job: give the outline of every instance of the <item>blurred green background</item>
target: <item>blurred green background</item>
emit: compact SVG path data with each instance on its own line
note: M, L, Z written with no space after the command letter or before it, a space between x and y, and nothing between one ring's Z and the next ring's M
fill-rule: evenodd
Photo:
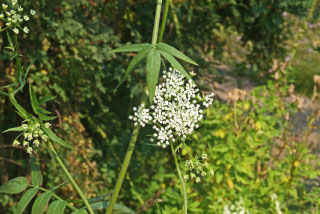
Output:
M224 213L227 207L241 202L250 213L277 213L276 203L270 198L273 193L277 195L283 213L319 213L320 198L319 175L319 136L310 144L308 131L318 129L317 116L310 111L313 122L307 121L298 127L295 117L299 112L299 102L287 102L287 98L295 99L288 91L291 83L295 85L296 92L310 102L314 89L313 75L320 75L320 36L319 1L311 0L200 0L173 0L170 5L167 25L163 41L177 48L199 63L200 67L186 67L197 72L196 81L204 92L214 91L216 86L225 84L230 76L241 86L246 85L245 79L253 83L254 88L242 101L216 96L216 100L212 107L206 111L206 116L199 129L187 142L194 154L208 153L208 163L215 167L215 175L205 177L201 183L188 182L190 213ZM51 95L57 98L45 106L58 117L53 123L53 129L61 137L75 146L73 151L57 148L77 181L89 197L95 197L112 191L131 135L132 125L128 118L134 105L138 105L145 78L142 65L134 70L127 81L121 86L115 95L113 91L123 75L133 54L109 54L110 50L124 45L151 41L155 2L151 0L52 0L20 1L24 8L34 8L38 13L29 24L30 34L19 36L21 52L26 65L36 56L36 61L31 70L28 81L34 84L37 95ZM151 131L148 127L141 132L120 196L119 201L139 213L182 213L182 200L179 183L170 151L152 145L148 137ZM23 150L11 148L15 134L0 134L0 184L16 176L30 176L30 158ZM67 179L43 147L38 152L44 177L43 187L51 188ZM14 77L14 62L10 60L10 52L4 48L9 44L3 31L0 35L0 86L7 85ZM20 125L21 121L7 98L0 95L0 131ZM10 196L1 194L0 199L0 213L14 213L16 204L21 195ZM27 109L31 111L28 92L27 88L17 95L17 100ZM77 197L70 184L57 191L64 199ZM182 169L189 156L182 150L180 161ZM286 69L280 70L282 61ZM281 77L274 78L278 71Z

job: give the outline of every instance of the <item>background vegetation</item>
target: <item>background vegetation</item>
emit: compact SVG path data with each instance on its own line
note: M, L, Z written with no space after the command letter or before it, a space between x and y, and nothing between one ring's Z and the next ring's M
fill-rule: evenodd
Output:
M204 177L201 183L188 182L190 213L222 213L227 206L231 210L242 206L251 213L277 213L277 200L283 213L319 213L320 198L319 177L319 144L310 144L308 139L311 132L319 126L319 97L313 96L313 113L309 116L305 127L296 128L295 115L300 109L301 102L292 90L291 82L299 92L311 97L314 89L313 74L319 74L320 39L319 4L314 0L293 1L289 0L229 0L217 1L175 0L171 2L164 41L178 48L200 64L199 68L188 67L197 73L197 81L205 92L216 82L224 82L224 74L219 65L228 65L234 74L243 75L254 80L261 85L248 94L243 91L232 91L227 101L216 101L206 113L206 117L199 129L186 143L192 145L192 154L208 153L208 164L214 167L214 175ZM29 26L31 30L28 36L20 40L20 49L24 54L26 66L36 56L36 61L31 70L29 80L35 87L37 94L56 96L55 100L47 104L46 108L58 115L52 127L61 137L75 146L73 151L59 149L73 175L89 197L94 197L111 192L129 141L132 125L128 119L131 110L137 103L143 87L144 72L142 68L137 68L127 82L114 95L113 90L119 82L132 55L128 54L110 54L109 51L124 44L147 42L151 40L155 1L108 0L51 0L23 1L24 8L34 8L38 13ZM170 151L152 145L148 137L150 129L146 128L140 135L119 200L138 213L175 213L181 213L182 199ZM28 175L30 158L23 150L11 148L14 134L0 134L0 181L4 182L14 177ZM43 147L38 153L44 175L43 185L49 188L66 180L54 162L50 162L49 155ZM0 85L7 85L13 77L15 70L8 51L4 49L8 44L5 34L0 34ZM0 131L20 125L21 120L14 111L7 98L0 96ZM21 196L12 196L0 194L0 213L14 213L16 203ZM31 109L27 87L16 98L27 109ZM69 184L58 191L65 198L76 198ZM181 151L181 168L188 158L188 151ZM272 199L271 194L277 194L277 199ZM315 3L314 13L309 12Z

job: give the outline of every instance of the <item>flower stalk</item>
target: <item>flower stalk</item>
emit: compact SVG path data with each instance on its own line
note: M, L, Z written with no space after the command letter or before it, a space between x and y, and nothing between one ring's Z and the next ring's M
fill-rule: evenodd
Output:
M50 151L51 151L54 157L57 161L64 172L79 195L82 200L87 208L90 214L94 214L94 212L91 207L87 199L82 192L80 188L75 181L67 169L63 162L58 155L51 142L52 141L48 141L48 147Z
M172 144L171 142L170 146L171 145L172 154L174 158L175 164L179 178L182 186L182 190L184 205L184 214L186 214L189 212L187 211L188 207L187 196L184 180L181 173L179 166L179 164L177 160L176 153Z

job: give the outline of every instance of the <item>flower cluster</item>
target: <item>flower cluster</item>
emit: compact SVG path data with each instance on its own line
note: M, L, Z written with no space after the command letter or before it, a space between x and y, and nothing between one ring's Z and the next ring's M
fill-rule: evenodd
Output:
M2 3L2 13L0 13L0 20L4 21L6 24L6 28L4 29L12 29L12 30L15 34L19 34L20 30L27 34L29 31L28 27L22 25L22 24L25 20L26 22L30 20L30 19L29 15L34 16L36 13L36 11L31 9L28 13L25 13L23 8L19 5L18 4L18 0L12 0L11 2L12 6L11 8L6 4Z
M229 201L228 204L224 205L224 207L223 214L249 214L249 211L245 209L245 207L244 202L242 198L239 198L241 199L234 204L231 204Z
M22 145L27 148L27 153L32 154L33 148L32 146L38 147L40 144L40 140L41 142L45 142L48 140L48 136L44 133L40 127L40 124L37 123L31 124L32 123L26 124L25 123L21 125L21 126L23 130L23 133L18 136L17 138L22 135L23 135L24 139L22 142ZM13 146L17 146L21 144L16 138L13 143ZM45 128L48 128L52 125L49 123L45 123Z
M201 180L201 177L203 177L209 174L213 176L214 175L214 171L208 166L207 159L207 154L202 154L200 160L197 156L193 159L188 159L185 164L186 170L186 176L185 174L184 179L185 181L192 180L194 179L198 184Z
M146 109L144 104L141 104L138 108L136 107L133 108L134 114L133 116L129 116L129 119L134 121L134 124L135 126L139 124L143 127L149 122L152 118L149 113L149 109Z
M178 139L186 140L184 139L193 132L195 128L198 128L198 123L203 117L203 107L207 107L213 102L213 93L204 97L200 96L199 90L192 80L187 80L182 76L180 72L175 69L170 68L168 73L164 71L163 77L164 82L158 85L155 90L154 103L151 107L150 111L144 108L144 106L134 109L134 116L130 116L129 119L135 121L135 125L139 124L143 126L152 120L154 132L152 140L150 141L156 141L158 145L164 148L172 142Z

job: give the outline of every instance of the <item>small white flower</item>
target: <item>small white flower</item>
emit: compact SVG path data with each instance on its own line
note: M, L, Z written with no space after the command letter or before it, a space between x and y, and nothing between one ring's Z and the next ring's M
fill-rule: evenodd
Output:
M13 30L14 33L19 34L19 29L15 28Z
M27 149L27 153L31 155L33 150L32 147L28 147Z
M196 177L196 181L198 184L201 180L201 178L200 177Z
M13 145L13 146L17 146L21 144L20 143L18 140L14 140Z
M45 125L45 128L50 128L51 124L47 122L43 125Z
M189 175L185 175L184 178L185 182L186 181L189 179Z
M212 170L210 170L209 175L210 173L213 177L214 174L214 171Z
M45 143L48 139L48 136L47 135L43 135L41 138Z
M4 14L1 13L0 15L0 19L3 19L4 18Z
M36 13L36 11L32 9L31 8L30 13L33 17Z
M25 140L24 142L23 140L23 146L27 146L29 143L29 142Z
M205 160L207 159L207 154L202 154L202 159Z
M28 127L28 125L26 124L22 124L21 126L25 131Z
M149 109L144 108L144 104L141 104L138 108L136 107L133 108L134 114L132 117L130 114L129 119L135 121L134 124L135 126L139 124L143 127L153 119L149 113Z
M5 11L7 9L8 5L4 4L2 4L2 7Z
M8 16L9 16L13 15L9 12L6 12L7 17Z
M190 74L192 76L196 76L196 73L193 71L191 71Z
M11 23L9 22L6 23L7 26L11 26Z
M40 141L37 139L33 141L33 143L37 148L40 144Z
M17 0L12 0L12 5L14 6L17 2Z
M21 12L24 10L21 6L19 6L18 11Z
M28 21L29 20L29 16L28 15L24 15L23 17L25 21Z

